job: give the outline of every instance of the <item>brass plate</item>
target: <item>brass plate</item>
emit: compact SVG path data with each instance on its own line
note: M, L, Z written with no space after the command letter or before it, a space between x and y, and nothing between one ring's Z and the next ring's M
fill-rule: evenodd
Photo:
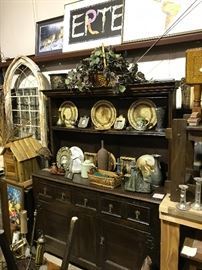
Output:
M156 124L157 123L156 110L155 112L156 106L151 100L147 99L141 99L143 100L134 101L136 102L132 103L128 111L128 120L130 124L134 129L139 130L144 130L153 128ZM147 123L142 125L139 124L140 119L142 119L146 120Z
M78 110L74 103L70 101L66 101L62 103L59 109L60 115L61 113L61 118L65 125L67 124L68 125L72 123L70 122L76 122L78 118Z
M71 158L71 151L68 147L64 146L66 147L61 147L58 151L56 157L56 163L58 168L62 168L65 169L69 167Z
M114 124L116 119L116 110L114 106L111 102L105 100L101 100L97 102L96 102L92 108L91 111L91 118L94 125L96 129L102 130L106 130L111 128Z
M116 167L116 159L113 153L109 152L109 159L108 170L111 171L115 171Z

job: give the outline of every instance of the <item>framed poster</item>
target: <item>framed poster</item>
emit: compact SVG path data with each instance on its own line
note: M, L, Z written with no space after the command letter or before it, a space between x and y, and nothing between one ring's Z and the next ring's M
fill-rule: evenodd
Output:
M123 43L135 41L139 41L153 39L161 37L174 36L196 32L202 31L202 20L199 19L202 13L202 1L198 0L142 0L136 1L136 6L137 7L133 8L133 1L125 0L124 7L122 41Z
M121 43L122 24L123 12L123 0L113 0L109 1L103 0L81 0L76 2L65 5L64 26L63 52L74 51L84 49L94 48L100 46L103 42L104 46L119 44Z
M46 54L50 54L55 53L62 52L63 40L63 24L64 16L59 16L61 17L57 17L42 21L37 22L36 25L36 32L35 51L35 55L38 56Z
M11 184L7 184L7 188L8 206L10 223L13 224L19 225L20 223L20 212L24 207L24 192L23 188L16 185Z

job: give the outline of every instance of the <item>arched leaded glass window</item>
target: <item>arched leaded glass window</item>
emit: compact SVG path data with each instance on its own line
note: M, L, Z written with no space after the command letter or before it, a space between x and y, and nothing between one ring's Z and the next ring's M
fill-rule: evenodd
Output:
M49 84L47 80L40 71L39 67L29 58L25 56L21 56L14 59L6 71L3 89L4 89L6 119L8 127L8 136L17 138L21 138L30 135L37 139L45 146L47 145L47 132L45 102L45 97L41 91L49 88Z

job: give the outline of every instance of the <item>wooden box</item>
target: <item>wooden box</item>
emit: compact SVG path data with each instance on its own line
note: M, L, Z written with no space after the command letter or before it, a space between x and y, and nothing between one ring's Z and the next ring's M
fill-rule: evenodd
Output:
M186 83L189 84L202 84L202 48L196 48L194 49L190 49L186 51Z
M4 161L4 165L5 175L7 179L13 180L17 182L23 182L30 179L33 172L39 170L39 166L37 158L39 149L42 147L40 143L35 139L31 137L29 137L10 142L5 145L3 152L2 151Z

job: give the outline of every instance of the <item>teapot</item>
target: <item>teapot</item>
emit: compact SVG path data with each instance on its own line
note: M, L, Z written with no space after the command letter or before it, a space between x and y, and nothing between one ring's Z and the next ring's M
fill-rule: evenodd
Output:
M84 178L88 178L88 172L89 172L91 168L95 167L94 163L90 160L85 160L81 165L81 177Z

